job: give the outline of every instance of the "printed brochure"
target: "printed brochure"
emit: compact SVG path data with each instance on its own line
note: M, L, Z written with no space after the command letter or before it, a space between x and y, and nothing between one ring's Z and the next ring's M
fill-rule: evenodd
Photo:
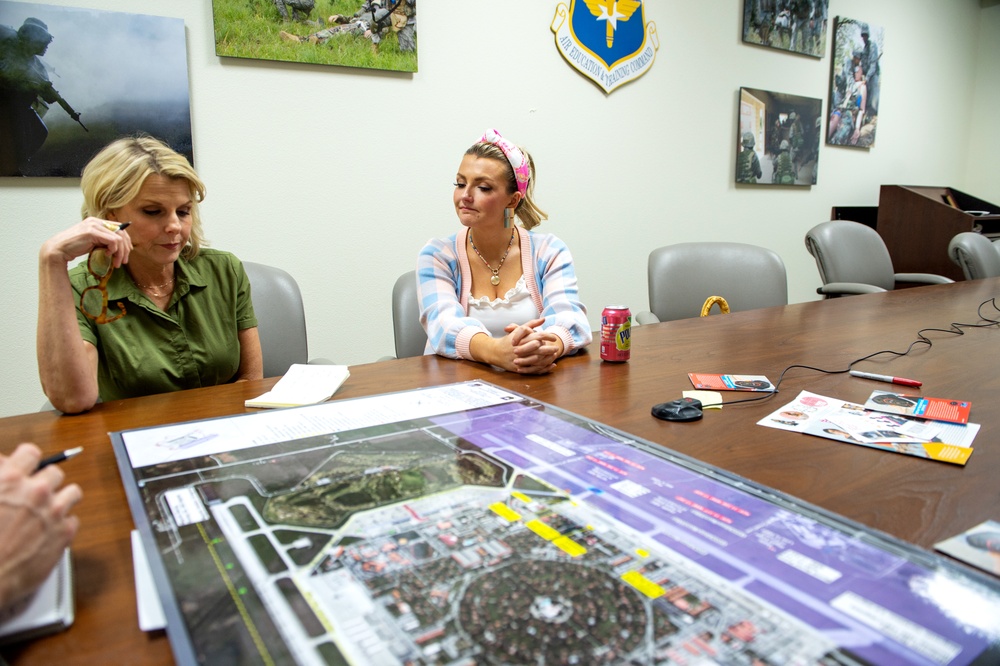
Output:
M758 425L793 431L848 443L954 464L965 465L972 453L972 442L979 429L978 423L962 425L912 419L902 416L870 411L856 404L803 391L793 401L759 421Z
M968 422L971 406L971 402L949 399L931 398L887 391L875 390L864 405L865 409L932 420L964 424Z
M702 390L773 392L775 388L765 375L736 375L720 374L688 373L689 378L694 388Z
M960 534L935 544L935 549L990 573L1000 576L1000 522L988 520Z

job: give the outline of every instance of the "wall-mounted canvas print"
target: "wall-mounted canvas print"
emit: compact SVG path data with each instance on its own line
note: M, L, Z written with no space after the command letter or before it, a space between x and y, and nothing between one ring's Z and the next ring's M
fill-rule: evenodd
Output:
M828 0L744 0L743 41L747 43L756 44L819 58L824 55L826 47L828 15Z
M222 56L411 72L417 72L416 0L212 0L216 48L217 55Z
M102 147L122 135L147 133L165 141L192 160L191 122L184 23L181 19L0 0L0 176L78 177L84 165Z
M827 141L830 145L870 148L874 145L877 125L880 99L881 67L880 63L884 42L884 29L865 22L837 16L833 49Z
M811 185L817 182L820 135L822 131L821 100L788 94L743 87L740 91L736 168L736 182L746 184L785 185Z

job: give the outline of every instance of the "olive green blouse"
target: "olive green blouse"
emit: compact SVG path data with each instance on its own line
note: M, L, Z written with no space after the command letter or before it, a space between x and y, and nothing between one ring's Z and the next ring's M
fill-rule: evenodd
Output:
M239 331L257 326L249 280L241 262L231 253L203 248L193 260L178 259L175 265L175 289L166 311L160 310L134 283L125 270L116 268L108 282L108 317L119 313L118 301L125 306L126 315L117 320L98 325L77 309L78 322L83 339L97 346L99 395L105 401L220 384L235 381L240 361ZM78 302L83 289L97 284L97 279L88 273L85 261L69 270L69 277Z

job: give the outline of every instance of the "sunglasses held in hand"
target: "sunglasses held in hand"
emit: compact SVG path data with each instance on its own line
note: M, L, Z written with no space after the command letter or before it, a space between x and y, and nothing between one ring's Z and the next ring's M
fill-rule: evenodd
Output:
M87 263L88 272L98 280L98 284L87 288L82 292L79 306L82 313L99 325L115 321L125 316L126 310L122 302L116 303L120 313L108 317L108 300L107 285L114 268L111 258L104 247L96 247L89 253ZM125 222L108 230L121 231L131 223Z

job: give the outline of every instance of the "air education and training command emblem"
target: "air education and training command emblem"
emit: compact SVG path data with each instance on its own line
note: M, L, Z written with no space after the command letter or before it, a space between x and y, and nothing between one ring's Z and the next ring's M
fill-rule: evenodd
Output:
M655 24L645 21L643 0L571 0L569 9L564 2L558 4L551 28L555 34L556 44L565 59L574 67L609 93L617 87L643 75L651 68L659 45Z

